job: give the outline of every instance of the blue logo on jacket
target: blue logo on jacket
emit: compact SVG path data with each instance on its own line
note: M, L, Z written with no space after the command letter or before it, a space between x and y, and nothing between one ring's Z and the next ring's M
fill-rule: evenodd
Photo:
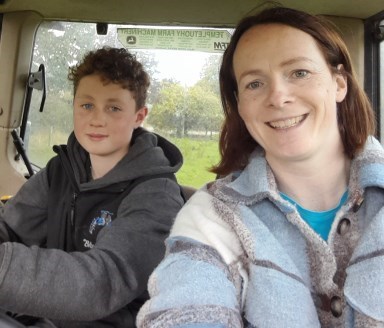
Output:
M89 233L92 234L96 227L97 226L102 226L102 227L110 225L112 221L112 215L114 214L108 211L101 210L100 212L101 212L100 216L97 217L93 219L89 229Z

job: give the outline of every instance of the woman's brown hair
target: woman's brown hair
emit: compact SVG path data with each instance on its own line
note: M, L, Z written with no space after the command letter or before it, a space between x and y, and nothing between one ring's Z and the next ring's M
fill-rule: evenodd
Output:
M233 69L233 57L238 43L242 35L253 26L264 24L284 24L300 30L310 35L314 38L323 54L332 72L336 74L342 74L346 77L348 89L346 97L338 106L338 125L345 152L349 158L353 158L359 150L363 147L368 136L375 134L375 117L369 101L365 93L358 83L351 61L350 55L344 42L333 26L323 18L293 9L281 7L273 7L265 10L256 15L243 18L238 24L223 57L219 76L221 97L225 118L221 132L219 145L221 157L220 163L212 168L212 172L221 175L226 175L236 170L241 170L247 165L249 156L258 144L249 133L239 114L237 104L237 84ZM342 64L343 70L337 70L338 64Z

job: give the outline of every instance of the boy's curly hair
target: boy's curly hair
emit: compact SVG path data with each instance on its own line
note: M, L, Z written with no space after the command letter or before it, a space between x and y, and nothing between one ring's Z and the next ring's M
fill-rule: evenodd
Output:
M68 79L73 82L74 92L75 95L80 81L84 77L93 74L99 74L105 81L119 84L124 88L132 92L133 96L136 101L136 108L138 109L145 106L148 88L150 84L149 76L144 69L142 64L137 60L135 55L131 54L128 50L121 48L104 47L97 50L88 52L84 57L83 60L76 65L69 68Z

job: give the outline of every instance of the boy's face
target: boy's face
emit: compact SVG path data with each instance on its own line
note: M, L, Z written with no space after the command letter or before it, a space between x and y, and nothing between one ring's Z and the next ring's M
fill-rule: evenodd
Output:
M130 90L123 89L121 85L113 83L107 83L101 79L100 75L94 74L83 77L80 81L74 99L74 132L77 139L84 149L89 152L92 162L99 159L111 161L115 164L125 156L129 149L133 130L141 125L147 114L147 108L143 107L136 111L136 102Z

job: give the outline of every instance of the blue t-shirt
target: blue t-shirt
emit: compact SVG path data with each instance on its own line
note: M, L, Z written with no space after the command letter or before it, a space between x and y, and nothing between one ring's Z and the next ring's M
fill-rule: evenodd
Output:
M288 196L281 192L280 193L281 196L295 206L303 220L307 222L307 224L325 240L327 240L333 222L336 214L343 204L344 205L348 197L348 190L343 195L337 207L327 211L321 211L319 212L306 209L301 206Z

